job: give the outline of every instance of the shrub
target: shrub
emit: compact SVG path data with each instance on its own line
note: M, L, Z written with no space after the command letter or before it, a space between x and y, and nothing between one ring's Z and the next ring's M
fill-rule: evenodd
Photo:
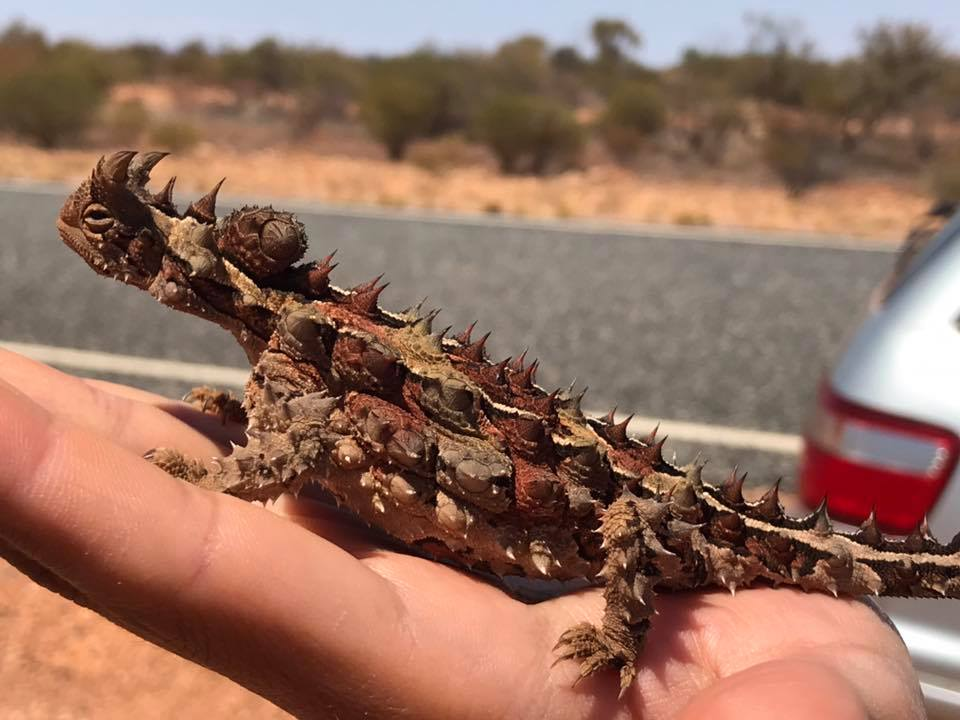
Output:
M692 211L683 211L676 214L672 220L673 224L684 226L709 226L713 224L712 218L707 213Z
M477 155L483 156L480 148L472 147L460 135L448 135L434 140L425 140L414 144L410 149L408 155L408 161L420 168L432 173L441 173L453 168L471 165L477 160Z
M492 99L481 111L477 120L477 134L496 156L503 173L527 172L542 174L553 168L568 167L576 161L583 144L582 130L569 110L556 102L538 96L518 95L501 95Z
M168 121L156 125L151 132L151 144L161 149L173 152L184 152L190 149L201 140L201 136L196 127L189 123L181 121Z
M700 111L688 136L688 142L691 150L705 162L711 165L718 165L723 158L730 136L735 132L745 129L746 124L740 112L734 103L721 103L708 105Z
M83 67L56 63L44 63L0 81L0 126L45 147L53 147L80 138L96 117L104 98L104 86Z
M296 91L297 106L292 118L294 134L301 137L308 134L325 121L343 121L348 119L359 92L362 76L357 62L335 51L315 50L304 53L301 63L302 84Z
M377 75L370 80L362 103L361 116L370 133L384 145L391 160L401 160L410 142L426 134L430 127L433 113L433 97L429 90L414 77L395 73Z
M388 78L382 76L371 80L362 103L361 117L372 134L385 145L389 157L393 160L402 159L410 142L417 137L424 135L429 127L431 114L431 99L429 93L412 77L398 77Z
M361 103L361 117L371 134L383 144L392 160L402 160L411 141L423 137L434 137L461 128L465 124L462 89L455 80L453 66L444 59L423 50L411 55L380 63L371 69Z
M832 146L829 133L813 124L800 121L789 121L768 118L762 150L764 159L767 165L778 177L784 185L789 195L796 197L801 195L814 186L831 178L833 174L830 164L832 157Z
M107 126L112 144L127 146L136 146L149 126L150 122L150 115L140 99L130 99L118 104L112 108L107 119Z
M611 97L600 125L601 137L617 162L628 162L636 156L646 139L660 131L666 123L666 107L663 97L655 87L643 84L631 83L620 86Z

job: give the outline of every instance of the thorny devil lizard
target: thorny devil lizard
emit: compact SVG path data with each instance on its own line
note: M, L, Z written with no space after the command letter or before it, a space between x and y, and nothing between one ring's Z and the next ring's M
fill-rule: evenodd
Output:
M328 283L332 258L298 264L308 247L304 229L292 214L267 207L244 207L221 219L214 214L218 186L180 214L172 201L173 179L155 195L145 188L151 170L166 153L121 151L101 159L90 177L66 201L57 224L63 240L97 272L145 290L164 305L211 320L234 334L253 366L242 404L225 394L202 388L193 397L206 409L247 421L247 444L205 464L167 448L152 452L153 461L174 475L205 488L261 501L317 482L363 520L424 554L488 573L563 580L583 578L603 586L605 609L600 625L578 624L559 636L559 657L578 660L582 678L608 666L619 670L622 692L631 684L640 647L654 615L654 591L722 586L732 590L760 581L831 593L960 598L960 535L945 546L934 540L924 523L905 539L884 539L872 514L854 534L833 531L824 505L806 517L786 517L775 485L756 502L745 502L736 473L718 488L701 481L701 462L678 468L664 461L656 431L642 441L627 435L627 421L585 418L573 392L546 392L533 382L537 364L520 359L489 363L484 348L486 336L473 340L469 329L453 338L431 330L431 313L387 311L379 306L380 278L346 291Z

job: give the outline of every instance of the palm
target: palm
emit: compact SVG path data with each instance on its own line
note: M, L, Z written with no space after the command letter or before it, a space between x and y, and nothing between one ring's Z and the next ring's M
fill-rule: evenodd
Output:
M329 506L285 501L275 509L296 522L287 522L232 498L211 495L174 481L137 457L152 446L169 445L200 456L214 454L231 431L164 400L126 388L86 383L4 352L1 359L0 412L7 426L0 448L0 551L35 577L157 643L218 670L298 714L316 716L508 717L555 718L612 717L765 717L920 718L916 681L899 639L863 604L783 590L757 589L738 594L696 593L660 597L636 683L623 703L617 701L618 678L606 672L573 686L577 673L574 663L553 664L553 644L566 627L601 615L600 592L589 589L532 605L524 604L478 578L437 563L386 549L379 538Z

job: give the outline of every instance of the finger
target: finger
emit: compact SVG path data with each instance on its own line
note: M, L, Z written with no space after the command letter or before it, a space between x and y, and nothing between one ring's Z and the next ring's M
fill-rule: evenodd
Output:
M356 516L342 510L326 499L311 500L302 497L296 498L289 494L283 494L275 502L265 505L269 510L286 519L335 544L357 558L366 558L378 551L397 543L383 533L363 524Z
M82 382L98 390L110 393L117 396L151 405L160 406L170 402L170 398L143 389L109 381L93 378L81 378Z
M78 604L86 605L85 599L74 587L52 572L7 542L0 540L0 557L26 576L46 589Z
M873 720L915 717L910 713L919 698L919 687L903 645L897 635L861 603L787 589L758 588L738 592L735 597L723 592L662 595L655 598L657 614L646 637L636 679L628 698L636 713L652 720L675 717L678 701L694 698L715 683L762 664L792 658L819 663L852 686L864 700ZM550 617L551 628L547 634L553 637L579 621L597 622L603 606L598 597L570 595L537 606ZM560 664L555 669L560 676L577 677L575 663ZM597 674L580 685L601 692L604 679Z
M144 390L112 382L94 379L83 379L83 382L97 390L128 400L155 407L216 442L224 453L228 452L231 442L241 444L245 441L244 426L211 413L203 412L193 405L185 402L175 400Z
M771 717L780 720L808 720L812 718L829 718L833 720L879 720L880 716L871 716L854 687L834 670L815 662L790 659L764 663L721 679L699 695L684 708L678 720L697 720L708 717L712 720L766 720ZM905 720L915 716L887 715L887 717Z
M0 536L21 553L54 573L124 625L185 656L217 669L298 714L314 714L343 697L364 703L392 703L404 689L385 681L383 687L367 685L370 672L385 674L384 646L404 657L411 651L402 609L388 583L339 548L293 524L233 498L207 493L175 480L102 437L52 418L48 412L0 383L0 412L5 432L0 433ZM412 666L399 673L407 688L420 671ZM317 706L303 707L304 697Z
M165 445L177 448L189 455L200 457L224 454L224 448L169 411L164 411L164 406L181 405L183 417L204 415L183 404L160 399L154 404L134 400L114 392L105 392L103 388L8 351L0 350L0 379L15 387L51 413L77 425L110 437L113 441L138 454L142 454L155 447ZM205 422L211 425L216 421L208 416Z

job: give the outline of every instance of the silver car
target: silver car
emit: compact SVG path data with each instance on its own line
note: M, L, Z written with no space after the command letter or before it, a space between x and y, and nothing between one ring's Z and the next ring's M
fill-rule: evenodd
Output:
M909 239L890 278L877 291L867 317L850 339L848 346L822 384L817 404L807 429L799 468L800 490L805 503L814 507L826 495L832 518L859 525L875 505L878 522L887 533L907 534L926 518L935 537L947 540L960 530L960 248L960 214L955 214L939 233ZM882 601L908 646L920 678L931 718L960 718L960 605L948 601L887 598Z

